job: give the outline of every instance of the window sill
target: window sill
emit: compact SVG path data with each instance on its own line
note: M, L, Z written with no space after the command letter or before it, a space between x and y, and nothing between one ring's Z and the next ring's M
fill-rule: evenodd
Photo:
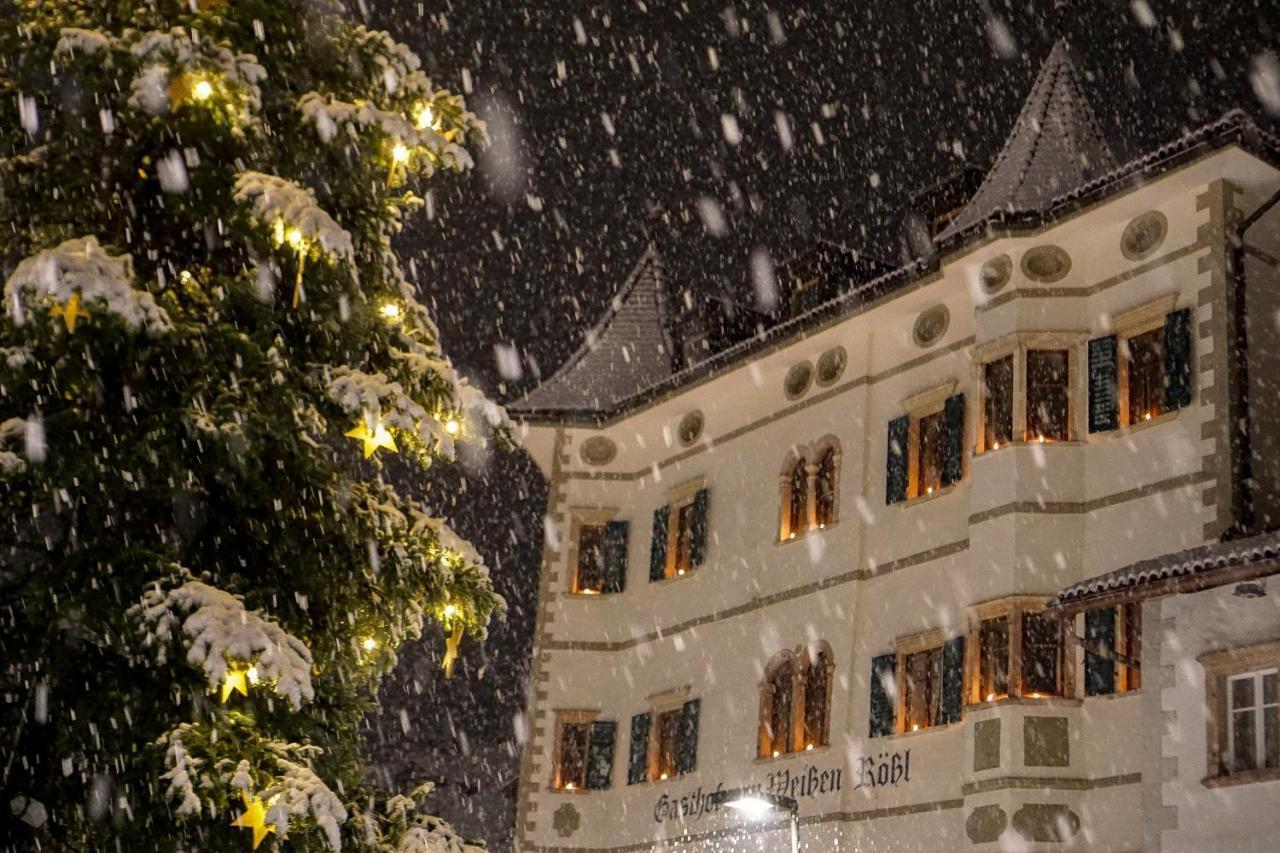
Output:
M915 737L931 733L935 733L952 729L962 726L964 722L963 715L960 720L948 723L941 723L913 730L898 732L883 736L882 740L893 741Z
M650 581L650 586L660 586L667 585L688 579L696 575L699 570L696 568L683 570L683 573L679 572L673 575Z
M813 535L821 535L832 529L838 524L838 520L825 525L810 529L776 540L775 544L783 546L801 541Z
M557 787L553 785L548 788L548 793L554 794L571 795L583 795L593 792L585 787L580 788L576 787L571 789L563 787Z
M963 479L947 486L938 488L931 492L907 498L905 501L900 501L896 506L907 507L911 507L926 503L952 493L965 481Z
M1115 429L1093 434L1100 438L1116 439L1132 435L1153 427L1173 421L1177 419L1182 410L1176 409L1161 414L1150 419L1120 426Z
M1110 701L1119 700L1127 697L1140 695L1142 692L1142 687L1120 691L1114 691L1110 693L1086 695L1083 698L1087 700L1097 700Z
M631 783L627 784L626 788L636 788L649 785L653 785L666 784L681 780L696 773L696 769L688 773L678 774L664 778L645 779L639 782Z
M1043 441L1033 440L1019 440L1002 443L998 447L985 449L974 454L977 459L1000 453L1015 447L1044 447L1067 446L1078 446L1087 443L1074 438L1060 440L1056 439Z
M755 758L754 763L758 765L775 763L784 761L788 759L800 758L808 756L814 756L828 752L831 748L830 744L825 744L820 746L816 746L810 749L783 753Z
M598 592L594 591L581 591L571 590L567 592L567 596L574 599L603 599L613 597L621 593L607 593L602 591Z
M1066 707L1079 707L1083 704L1080 698L1051 695L1040 695L1038 696L1006 696L966 705L966 710L981 710L994 707L1009 706L1035 706L1056 705Z
M1261 770L1245 771L1204 778L1201 783L1208 788L1231 787L1256 783L1280 781L1280 768L1266 768Z

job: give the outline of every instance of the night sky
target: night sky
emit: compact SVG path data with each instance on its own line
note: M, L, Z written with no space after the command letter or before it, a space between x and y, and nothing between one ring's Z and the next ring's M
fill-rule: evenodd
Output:
M750 256L762 248L777 262L821 238L891 261L901 258L901 220L906 196L966 164L987 167L1002 143L1043 59L1059 36L1070 41L1089 96L1117 157L1124 161L1232 108L1243 108L1272 130L1280 117L1280 65L1276 61L1280 3L1265 0L1064 2L983 0L718 3L621 0L610 3L356 0L354 12L417 49L436 85L466 92L470 105L488 120L495 143L471 176L435 178L429 216L418 216L402 236L401 255L435 310L447 350L466 375L504 399L555 369L580 343L648 242L666 259L669 288L724 292L751 304ZM518 748L513 717L523 709L546 489L527 457L497 454L475 459L429 483L426 496L483 550L513 608L508 624L495 626L483 656L473 649L451 683L439 679L439 635L407 654L384 696L376 740L391 782L447 779L436 805L444 816L503 851L510 847ZM517 346L523 367L519 377L497 368L494 345Z

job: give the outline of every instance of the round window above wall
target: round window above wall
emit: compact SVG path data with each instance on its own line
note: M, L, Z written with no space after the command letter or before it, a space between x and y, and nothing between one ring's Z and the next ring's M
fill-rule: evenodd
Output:
M824 352L817 362L816 371L816 380L819 386L828 386L834 383L842 376L847 365L847 353L843 347L835 347Z
M1137 261L1151 255L1164 241L1167 235L1168 225L1167 217L1159 211L1150 211L1135 218L1126 226L1121 239L1121 250L1126 259Z
M996 293L1007 285L1011 278L1013 267L1011 258L1006 254L1002 254L987 261L980 270L980 280L983 290L990 295Z
M784 391L788 399L797 399L805 394L809 388L813 377L813 369L810 362L805 361L792 366L788 371L784 380Z
M702 435L705 424L705 418L701 411L696 410L688 413L682 418L678 426L678 437L681 444L686 447L695 443Z
M930 347L943 337L949 325L949 309L944 305L936 305L922 312L916 319L913 330L913 338L916 344L923 348Z
M598 466L603 466L614 460L617 454L617 446L612 440L603 436L594 436L585 441L580 450L580 458L589 465Z
M1061 280L1070 272L1071 260L1068 254L1060 247L1053 245L1045 245L1030 249L1022 256L1022 271L1029 278L1038 282L1051 283Z

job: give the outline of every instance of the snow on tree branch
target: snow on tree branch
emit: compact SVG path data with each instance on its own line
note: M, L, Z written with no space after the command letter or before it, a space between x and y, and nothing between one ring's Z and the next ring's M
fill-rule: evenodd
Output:
M235 184L234 197L237 202L249 205L254 219L265 228L273 228L282 222L298 230L302 238L321 247L324 252L350 262L354 260L354 249L351 235L318 205L314 192L289 180L255 171L246 171L238 175Z
M290 700L295 709L315 697L311 681L312 656L304 643L258 612L247 609L239 597L199 581L189 580L180 586L166 591L158 585L146 591L140 603L132 609L151 629L149 640L168 641L179 629L188 639L187 662L203 670L211 689L223 683L232 662L253 662L259 679L272 683L276 692ZM162 663L165 658L162 646L157 657Z
M363 417L371 415L380 417L385 425L399 429L418 439L422 446L445 458L452 459L454 454L454 441L437 417L429 413L423 406L407 395L401 383L390 380L382 373L370 374L345 366L334 369L334 377L328 382L328 391L331 399L351 414Z
M153 334L170 330L172 326L167 313L158 306L150 293L132 287L133 274L131 257L127 255L111 255L102 248L94 236L70 239L51 249L43 250L19 263L5 285L5 303L17 323L24 323L26 307L38 308L31 303L51 301L62 305L78 293L81 303L91 310L104 310L119 317L131 328L143 327Z
M337 852L342 848L340 826L347 821L348 813L340 799L309 767L289 760L280 754L275 760L282 773L278 780L263 792L261 797L269 803L266 820L275 825L278 835L286 837L291 819L300 817L312 819L325 835L330 847Z

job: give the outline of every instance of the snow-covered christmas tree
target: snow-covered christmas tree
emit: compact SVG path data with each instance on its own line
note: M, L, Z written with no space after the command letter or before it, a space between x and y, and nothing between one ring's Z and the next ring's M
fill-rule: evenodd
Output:
M457 95L434 88L407 47L344 18L324 0L17 0L0 34L0 256L4 289L0 348L0 849L145 850L350 849L445 852L465 849L446 824L420 814L421 795L386 797L368 787L358 728L399 645L433 619L446 631L449 667L466 632L478 638L503 606L476 551L382 476L384 460L395 453L423 466L452 456L456 440L507 440L507 416L455 373L391 248L392 235L422 200L414 191L436 171L467 169L485 130Z

